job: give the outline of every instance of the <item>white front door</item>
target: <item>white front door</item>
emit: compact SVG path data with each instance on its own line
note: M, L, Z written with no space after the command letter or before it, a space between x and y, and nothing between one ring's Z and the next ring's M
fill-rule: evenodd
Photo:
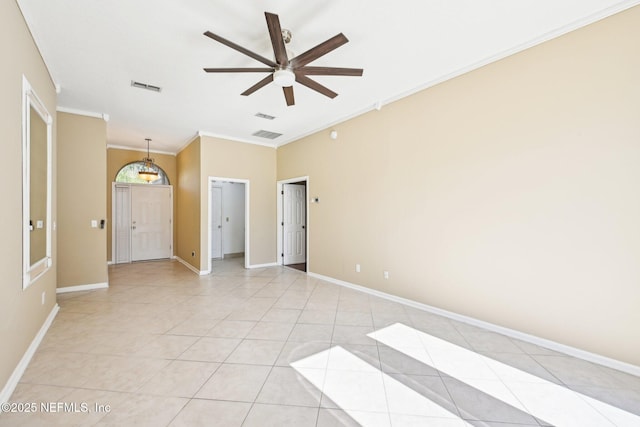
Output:
M284 195L283 200L283 249L284 265L302 263L306 262L306 186L299 184L283 184Z
M211 238L210 257L213 259L218 259L223 258L222 229L222 187L218 186L211 186L211 207L212 211L211 216Z
M172 194L171 187L147 185L131 185L131 260L136 261L169 258L171 257L171 230Z

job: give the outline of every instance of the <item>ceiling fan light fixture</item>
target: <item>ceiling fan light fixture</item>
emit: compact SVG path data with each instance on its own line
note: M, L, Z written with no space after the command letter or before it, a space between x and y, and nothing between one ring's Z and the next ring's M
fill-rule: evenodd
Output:
M291 70L285 69L279 69L274 72L273 76L273 80L275 84L281 87L288 87L292 86L295 80L295 74Z

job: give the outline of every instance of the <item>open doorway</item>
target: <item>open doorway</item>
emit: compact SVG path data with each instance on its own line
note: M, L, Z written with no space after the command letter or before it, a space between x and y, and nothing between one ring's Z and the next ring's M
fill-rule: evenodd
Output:
M243 258L245 269L249 264L248 242L249 238L249 181L245 180L229 178L209 177L209 246L209 263L208 268L209 272L213 271L213 261L232 258Z
M278 182L279 194L278 212L279 214L278 222L279 226L278 241L279 259L282 265L302 271L306 272L308 268L308 214L307 191L308 177L303 177Z

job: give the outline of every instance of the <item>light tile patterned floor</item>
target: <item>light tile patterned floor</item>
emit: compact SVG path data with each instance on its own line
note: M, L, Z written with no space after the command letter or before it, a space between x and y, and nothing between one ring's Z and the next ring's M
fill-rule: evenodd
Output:
M215 274L199 277L177 262L167 261L111 266L110 289L59 295L60 311L10 401L37 404L36 414L0 414L0 426L102 425L189 426L341 426L464 425L497 427L550 425L514 402L511 406L492 393L489 387L448 370L457 364L422 358L393 340L400 332L384 336L375 332L397 324L447 341L464 354L487 356L514 375L538 378L551 388L573 391L640 416L640 378L574 358L504 336L318 280L294 270L276 267L245 271L241 257L214 263ZM39 402L50 402L61 412L43 412ZM357 402L355 413L346 408L345 397ZM110 412L96 410L96 405L110 406ZM327 365L316 369L319 360ZM438 415L427 412L432 406Z

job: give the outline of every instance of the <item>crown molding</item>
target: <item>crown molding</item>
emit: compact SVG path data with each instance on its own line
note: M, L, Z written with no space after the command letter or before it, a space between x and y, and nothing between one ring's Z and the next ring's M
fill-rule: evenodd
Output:
M143 153L147 152L147 150L143 148L137 148L126 146L117 145L111 144L107 144L107 149L114 149L123 150L134 151ZM162 154L167 155L176 156L176 153L172 152L157 150L150 149L149 152L150 153Z
M56 109L57 112L61 112L89 117L95 118L102 119L106 122L108 122L110 118L109 114L94 112L58 106Z

